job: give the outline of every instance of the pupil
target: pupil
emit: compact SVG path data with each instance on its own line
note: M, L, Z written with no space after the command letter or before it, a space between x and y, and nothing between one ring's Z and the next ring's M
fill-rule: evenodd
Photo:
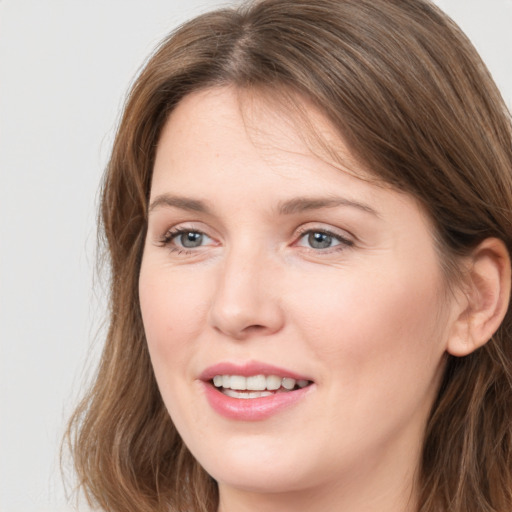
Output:
M181 236L181 244L185 247L190 248L197 247L201 245L203 236L201 233L193 232L186 232L188 233L183 233Z
M312 248L321 249L330 248L332 241L332 237L324 233L317 232L313 233L310 233L308 239L309 244Z

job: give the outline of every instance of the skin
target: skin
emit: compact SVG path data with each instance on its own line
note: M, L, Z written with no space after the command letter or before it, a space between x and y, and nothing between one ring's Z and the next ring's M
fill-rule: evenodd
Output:
M227 86L190 94L177 106L166 123L158 145L150 198L149 223L140 276L140 302L149 350L160 392L176 427L194 456L219 483L221 512L248 511L295 511L394 512L414 510L416 499L416 473L426 421L442 375L446 351L456 333L454 326L460 313L461 303L447 292L428 217L412 197L366 179L362 166L352 165L349 173L307 144L294 123L260 97L245 98ZM238 421L220 416L207 402L199 375L210 365L225 361L237 363L260 361L289 369L314 381L303 400L261 421ZM333 144L346 163L355 161L323 117L305 102L314 126ZM297 198L341 198L350 204L283 211L278 207ZM200 246L184 249L176 229L204 234ZM320 231L332 232L331 248L312 247L309 234ZM190 204L170 205L169 195L201 201L208 211L190 210Z

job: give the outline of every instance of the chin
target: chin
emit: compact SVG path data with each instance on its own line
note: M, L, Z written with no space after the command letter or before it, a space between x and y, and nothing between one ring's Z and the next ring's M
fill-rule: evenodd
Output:
M312 479L306 476L307 469L304 464L306 457L302 456L296 447L283 447L282 440L277 439L269 443L252 435L252 439L244 440L230 440L225 448L208 454L200 453L194 454L199 462L210 475L220 484L248 492L263 493L277 493L293 491L304 487ZM311 464L307 464L310 469Z
M270 467L269 463L249 463L246 461L238 465L226 466L222 468L216 467L210 473L213 478L220 484L241 490L247 492L252 492L260 494L273 493L283 493L292 492L304 488L309 480L304 475L297 471L297 464L295 468L284 467L277 462L277 467ZM272 463L275 466L276 462Z

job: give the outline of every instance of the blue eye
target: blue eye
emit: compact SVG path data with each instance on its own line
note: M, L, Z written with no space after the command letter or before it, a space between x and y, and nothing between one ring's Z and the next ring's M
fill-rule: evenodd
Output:
M317 250L326 250L340 245L349 246L354 244L351 241L327 231L319 230L309 230L304 232L300 238L298 245Z
M179 245L185 248L193 248L201 246L203 242L204 235L201 233L193 231L186 231L179 234L175 237L175 240L179 241Z
M192 249L204 246L212 242L211 238L199 231L188 229L176 229L168 232L162 240L163 245L170 246L176 249Z
M313 248L318 249L325 249L331 247L334 242L340 243L331 236L325 233L319 232L310 232L307 237L308 244Z

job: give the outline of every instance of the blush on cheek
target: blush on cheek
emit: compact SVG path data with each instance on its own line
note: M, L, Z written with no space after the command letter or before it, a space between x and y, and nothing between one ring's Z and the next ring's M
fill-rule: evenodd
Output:
M375 363L376 366L385 365L385 361L393 367L397 359L408 359L412 350L422 353L427 357L438 357L442 354L440 334L443 330L441 297L435 285L436 279L425 279L417 274L410 277L405 285L402 277L396 280L388 280L385 286L378 286L380 279L363 279L343 282L343 290L336 294L329 294L330 302L324 303L317 301L314 311L310 312L311 323L318 322L318 331L324 341L315 345L321 359L343 357L350 361L355 375L364 366ZM332 336L324 335L328 329L332 330ZM325 343L326 338L337 342Z

